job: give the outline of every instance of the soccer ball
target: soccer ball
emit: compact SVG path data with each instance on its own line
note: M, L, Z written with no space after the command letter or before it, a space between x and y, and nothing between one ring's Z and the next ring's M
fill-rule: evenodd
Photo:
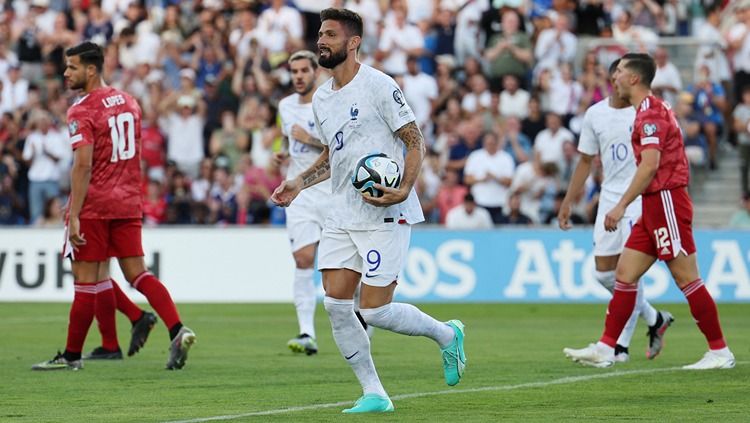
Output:
M398 163L388 157L383 153L371 153L361 158L356 164L352 178L352 185L359 191L374 197L381 197L384 193L380 190L374 188L373 184L379 184L384 186L397 188L400 184L401 178L400 168Z

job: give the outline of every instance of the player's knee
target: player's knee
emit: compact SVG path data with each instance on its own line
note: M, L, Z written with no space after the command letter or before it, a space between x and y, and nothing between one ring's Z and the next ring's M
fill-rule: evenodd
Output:
M392 314L391 304L387 304L380 307L374 308L360 308L360 314L367 324L378 327L381 327L388 322Z
M613 291L616 277L615 276L615 271L601 271L595 270L594 273L595 279L605 288L611 292Z

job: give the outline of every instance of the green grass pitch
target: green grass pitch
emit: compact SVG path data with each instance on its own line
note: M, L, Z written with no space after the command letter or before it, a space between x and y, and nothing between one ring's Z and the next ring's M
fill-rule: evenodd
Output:
M30 365L49 358L64 345L69 304L0 304L0 308L0 422L164 422L225 416L233 421L315 421L488 422L625 421L738 422L750 420L750 304L722 304L719 308L725 335L739 363L734 370L693 372L678 370L679 366L697 361L707 348L685 304L662 305L676 316L676 321L666 334L666 348L655 361L645 360L645 327L641 321L631 348L631 362L608 369L585 368L567 361L560 350L566 346L581 347L598 338L603 326L604 304L571 305L523 304L423 304L422 309L440 319L459 318L466 323L467 370L460 384L452 389L444 384L438 347L428 339L406 337L377 330L373 339L373 356L382 380L397 409L392 415L368 416L341 415L342 406L329 404L354 401L361 393L354 376L333 343L327 318L320 305L316 316L320 353L315 356L294 355L285 348L286 341L297 333L293 305L219 304L184 304L179 307L185 323L197 332L198 340L183 371L165 371L169 336L160 321L142 352L119 362L87 362L83 371L31 372ZM129 338L129 323L118 315L120 342L125 349ZM86 352L100 343L95 327L87 338Z

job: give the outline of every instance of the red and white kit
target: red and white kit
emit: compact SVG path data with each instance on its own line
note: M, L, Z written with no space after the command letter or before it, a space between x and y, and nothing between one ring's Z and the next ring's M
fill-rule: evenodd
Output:
M110 87L101 87L78 100L68 111L67 118L71 145L74 150L86 145L93 145L93 157L91 179L80 215L80 231L87 243L74 251L66 236L65 255L81 261L101 261L111 257L134 257L143 255L141 240L142 197L140 161L141 153L140 137L141 125L141 110L136 100L124 92Z
M632 140L636 163L640 165L642 152L648 149L655 149L661 152L659 165L655 176L642 194L642 216L633 228L625 247L668 261L678 256L681 252L687 255L693 254L696 250L692 230L693 206L687 191L689 180L689 165L684 150L684 144L680 128L670 107L661 100L653 96L647 96L636 110Z

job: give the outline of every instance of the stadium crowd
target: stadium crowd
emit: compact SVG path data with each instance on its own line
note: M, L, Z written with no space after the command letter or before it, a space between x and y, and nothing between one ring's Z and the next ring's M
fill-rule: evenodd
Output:
M628 50L652 52L658 62L654 91L672 104L684 133L689 158L694 165L715 169L719 144L731 139L742 159L741 186L747 194L750 147L750 2L691 0L272 0L268 1L72 0L5 0L0 5L0 225L61 225L72 157L67 136L66 112L76 95L63 87L64 50L87 38L105 46L105 82L133 94L143 109L142 147L144 211L146 224L278 224L284 221L283 209L275 208L268 199L286 172L271 157L282 145L276 109L279 100L291 92L287 60L290 53L305 48L315 51L320 9L345 6L362 14L366 28L359 59L397 78L425 136L429 149L417 187L428 222L481 228L489 224L529 224L553 222L578 158L576 143L584 110L610 94L607 65ZM694 36L702 40L687 82L659 41L674 36ZM589 223L595 215L601 170L593 172L571 218L576 223ZM579 47L592 38L604 41L585 51ZM488 210L484 218L470 218L477 207Z

